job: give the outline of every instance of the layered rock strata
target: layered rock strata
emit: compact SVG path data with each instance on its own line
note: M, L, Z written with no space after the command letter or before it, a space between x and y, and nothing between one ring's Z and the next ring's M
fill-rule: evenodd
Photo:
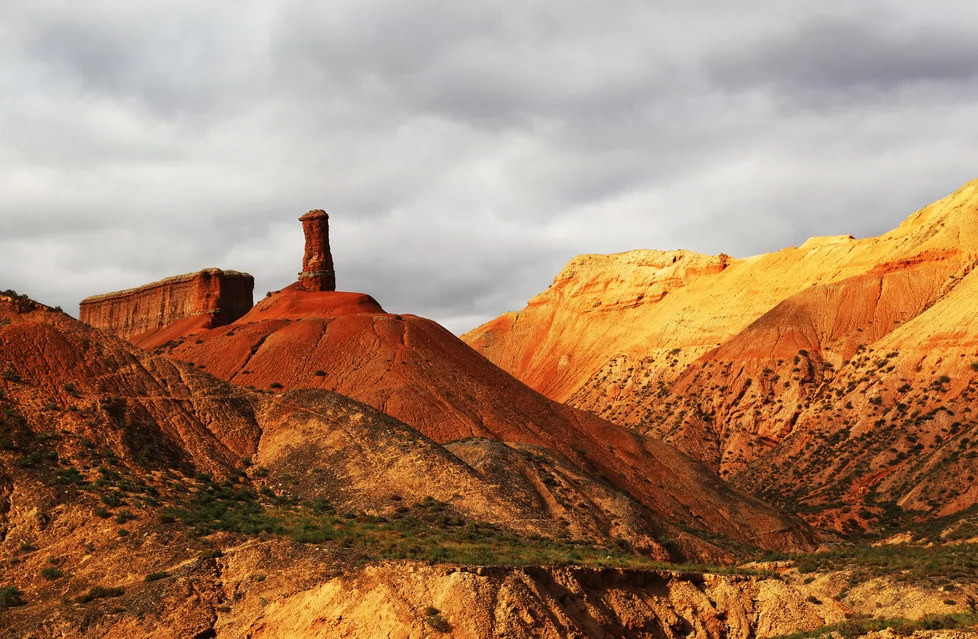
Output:
M198 272L171 277L136 288L86 298L81 301L79 319L84 323L127 339L156 330L180 320L199 317L202 325L209 328L226 325L245 315L253 306L254 279L251 275L235 271L210 268Z

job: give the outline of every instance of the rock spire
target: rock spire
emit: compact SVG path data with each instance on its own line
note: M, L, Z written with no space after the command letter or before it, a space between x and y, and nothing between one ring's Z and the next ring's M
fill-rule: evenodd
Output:
M298 218L302 222L305 239L305 248L303 260L303 267L298 280L300 288L307 291L336 291L334 267L329 244L328 214L322 210L312 210Z

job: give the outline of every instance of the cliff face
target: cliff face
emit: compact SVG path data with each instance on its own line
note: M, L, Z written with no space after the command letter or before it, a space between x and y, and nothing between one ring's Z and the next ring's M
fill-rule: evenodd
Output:
M211 268L189 274L175 276L136 288L90 297L81 302L79 320L92 326L127 339L134 338L182 320L191 320L195 326L202 328L225 325L241 317L253 307L254 278L248 274Z
M921 617L925 615L971 610L966 601L974 601L978 588L973 582L955 589L957 602L944 603L949 597L937 587L905 585L883 577L858 585L843 602L837 597L848 585L846 573L799 574L795 569L767 577L638 570L559 567L473 567L379 564L282 599L264 609L248 628L254 638L391 637L425 637L433 626L453 637L472 639L494 637L563 639L567 637L641 639L756 639L809 631L859 615ZM947 634L938 637L969 637L971 633ZM437 611L438 621L433 623L430 606Z
M572 261L547 289L518 313L508 313L462 337L479 352L544 394L642 432L661 436L726 476L781 504L870 503L880 499L943 514L978 502L974 484L955 482L953 476L973 476L978 466L968 442L974 441L978 424L971 416L978 403L978 316L974 310L978 257L978 180L909 217L900 227L880 237L858 240L848 236L813 238L796 248L743 259L682 252L639 251L609 256L582 256ZM861 522L839 513L848 526Z

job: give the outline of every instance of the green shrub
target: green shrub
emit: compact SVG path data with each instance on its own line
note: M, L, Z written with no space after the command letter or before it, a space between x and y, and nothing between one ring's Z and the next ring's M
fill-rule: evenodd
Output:
M14 586L4 586L0 588L0 612L12 607L24 605L25 603L22 597L22 594L18 587Z
M88 592L76 598L75 601L80 604L86 604L97 599L118 597L124 594L124 589L120 587L105 587L99 585L91 587Z
M61 484L70 484L79 485L84 483L84 480L78 469L73 466L66 469L58 471L56 481Z
M151 582L164 579L170 576L166 571L158 571L150 573L145 576L144 581Z
M448 633L453 629L451 625L441 614L440 610L432 606L428 606L425 611L424 622L425 624L434 630L441 633Z
M54 566L49 566L41 570L41 576L46 579L51 580L55 580L60 578L64 576L64 574L61 570Z

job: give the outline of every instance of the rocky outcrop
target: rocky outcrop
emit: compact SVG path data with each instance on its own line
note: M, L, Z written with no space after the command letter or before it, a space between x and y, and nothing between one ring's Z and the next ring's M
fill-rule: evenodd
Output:
M127 339L160 329L177 321L195 318L201 327L214 327L229 324L247 313L253 306L254 279L250 274L210 268L198 272L171 277L136 288L86 298L81 302L79 320L94 327Z
M243 634L256 638L403 637L448 636L469 639L494 637L563 639L569 637L584 639L761 639L817 629L855 617L901 617L911 619L951 613L967 614L978 590L974 582L956 586L954 599L934 585L902 584L891 578L876 578L852 587L846 573L799 574L795 568L767 576L706 574L695 572L635 570L615 568L541 567L467 567L380 563L278 600L264 608Z
M335 291L336 287L334 267L329 244L328 214L322 210L312 210L298 218L302 223L305 240L305 249L303 259L303 269L299 276L299 287L306 291Z

